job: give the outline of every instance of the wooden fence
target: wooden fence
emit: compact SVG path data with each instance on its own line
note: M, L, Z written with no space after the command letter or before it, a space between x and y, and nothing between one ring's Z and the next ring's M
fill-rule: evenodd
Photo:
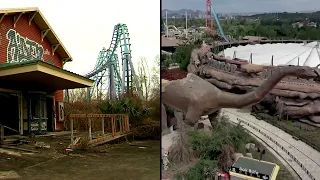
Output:
M75 146L77 142L75 142L74 131L74 121L84 120L87 121L88 125L88 132L89 144L99 144L113 140L121 137L126 135L131 132L130 131L129 120L129 116L126 114L70 114L69 117L70 121L71 139L71 146ZM93 121L101 121L101 136L98 136L93 139L92 134L93 134L92 129L92 125ZM106 130L105 127L107 125L112 128L110 130L110 128Z

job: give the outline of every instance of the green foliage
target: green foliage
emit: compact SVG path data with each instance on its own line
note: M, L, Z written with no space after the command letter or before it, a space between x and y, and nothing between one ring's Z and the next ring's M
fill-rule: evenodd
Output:
M299 22L306 23L305 20L293 19L281 19L266 17L259 19L254 19L251 17L249 18L243 18L234 20L222 21L222 26L226 34L230 35L233 37L237 38L245 36L261 36L266 37L272 39L280 39L278 38L287 39L320 39L320 29L318 28L310 27L294 28L291 23ZM311 20L308 21L311 22ZM320 18L319 21L320 23Z
M239 17L230 20L220 19L220 23L225 33L226 34L231 36L236 39L240 37L247 36L261 36L266 37L272 39L307 39L316 40L320 39L320 11L312 13L279 13L259 14L251 16L245 16ZM205 26L205 19L188 19L188 26L194 26L198 27ZM317 23L317 28L305 26L301 28L294 28L291 24L296 22L300 22L306 25L309 22L313 22ZM185 27L185 19L176 19L174 20L168 20L168 24L176 25L174 26L178 27Z
M203 159L218 160L219 155L223 152L223 146L228 145L234 148L239 151L243 151L246 143L250 142L251 138L250 136L240 125L234 126L225 120L222 120L214 125L213 132L214 132L212 136L208 136L208 135L202 132L190 132L190 139L192 148L201 154Z
M126 95L128 94L122 96L118 99L110 100L106 100L101 103L100 108L101 112L105 114L129 114L129 119L131 126L131 130L136 138L141 139L159 139L160 131L160 94L154 94L147 102L143 102L140 98L134 95Z
M177 47L176 51L175 52L172 56L172 59L174 63L178 63L181 69L185 71L187 71L187 68L190 62L191 54L192 50L196 48L199 48L199 44L189 43L191 44L187 44L184 46ZM198 40L197 43L199 43Z
M225 168L227 162L223 161L231 161L225 158L226 153L233 154L234 150L244 153L246 144L253 141L252 137L248 134L242 126L238 125L234 126L228 121L227 117L220 117L219 120L215 120L213 124L213 134L210 136L204 132L200 131L193 131L189 132L189 140L192 147L201 157L200 161L193 167L192 167L184 177L189 180L197 180L214 179L215 173L220 171Z
M201 159L196 165L190 169L186 175L186 179L191 180L199 180L214 179L216 173L218 168L217 165L218 164L217 161Z
M165 54L161 54L161 58L160 56L161 60L160 59L161 64L161 69L167 69L170 65L172 62L172 60L170 56Z
M117 100L117 99L107 100L102 103L100 107L102 113L107 114L129 114L130 119L131 123L135 124L136 123L131 121L133 120L134 121L136 120L147 113L144 109L143 109L141 100L139 98L132 96L124 95Z

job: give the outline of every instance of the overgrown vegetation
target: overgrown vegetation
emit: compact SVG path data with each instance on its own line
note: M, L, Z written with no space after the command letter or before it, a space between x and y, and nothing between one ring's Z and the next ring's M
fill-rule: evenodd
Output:
M194 152L195 156L198 156L200 159L196 164L185 173L181 173L176 176L176 179L201 180L214 179L215 174L218 172L227 172L232 165L233 160L231 156L235 153L245 153L245 145L248 143L254 143L258 147L262 149L266 149L263 146L252 137L250 135L242 126L238 125L234 125L228 122L228 117L222 116L224 117L217 117L217 119L213 121L213 133L211 137L205 133L200 131L190 131L188 134L189 142ZM267 150L266 150L266 154L263 156L263 160L276 163L280 166L280 170L278 176L279 179L294 179L291 175L281 163ZM253 158L259 159L260 153L258 152L252 152Z
M198 41L186 43L184 46L181 46L177 47L175 53L171 55L171 57L166 56L168 55L162 55L161 60L161 67L164 68L164 69L169 67L169 65L175 63L179 64L180 69L187 71L187 68L190 62L191 54L192 50L200 47L201 43L201 40L198 40Z
M143 97L139 97L136 93L122 94L118 99L109 99L99 100L93 99L90 104L87 104L86 99L86 94L85 89L78 89L69 92L69 102L65 102L65 115L67 120L65 122L65 129L69 129L69 123L68 114L90 114L88 113L96 114L129 114L130 129L135 139L160 139L160 80L159 82L160 74L159 69L160 59L156 57L155 66L151 68L148 67L147 62L145 58L141 58L139 65L137 73L140 87L139 88L142 92ZM74 124L74 128L78 130L88 130L88 121L78 121ZM101 121L92 121L94 127L101 130Z

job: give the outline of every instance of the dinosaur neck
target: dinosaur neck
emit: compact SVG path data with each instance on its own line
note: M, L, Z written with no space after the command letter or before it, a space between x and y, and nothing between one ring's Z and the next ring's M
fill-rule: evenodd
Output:
M218 94L219 103L219 107L224 108L240 108L257 103L263 99L273 88L279 82L286 76L294 73L292 68L280 68L276 71L275 71L273 75L260 86L253 91L249 92L245 94L239 95L222 91Z

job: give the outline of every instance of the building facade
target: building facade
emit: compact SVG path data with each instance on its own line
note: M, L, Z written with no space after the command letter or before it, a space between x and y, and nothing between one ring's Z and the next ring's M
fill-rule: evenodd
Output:
M93 81L81 76L63 69L63 65L67 62L72 61L72 58L42 14L38 8L30 8L26 9L6 9L0 10L0 109L1 115L0 124L6 126L5 130L5 134L28 134L32 133L39 134L45 133L48 131L58 131L63 129L63 123L64 119L63 110L63 89L69 89L89 87L93 85Z

